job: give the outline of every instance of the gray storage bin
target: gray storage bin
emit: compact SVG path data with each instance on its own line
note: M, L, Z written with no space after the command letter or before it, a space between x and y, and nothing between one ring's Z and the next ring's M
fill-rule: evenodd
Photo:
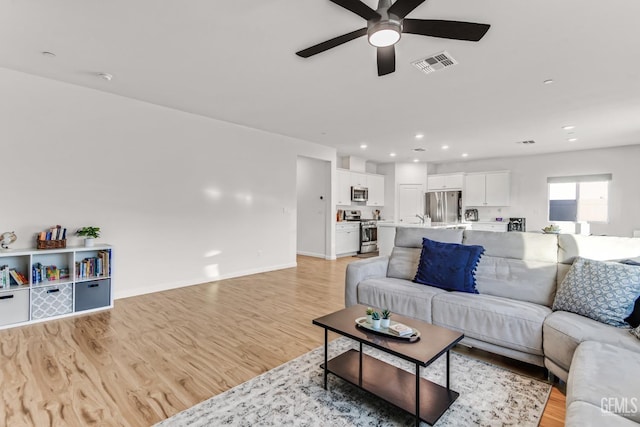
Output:
M77 283L75 285L75 312L110 306L110 279L102 279L100 280L96 280Z
M73 311L73 292L72 283L62 285L46 286L31 289L31 297L32 319L40 319L70 313Z
M29 290L26 289L12 291L0 292L0 326L29 321Z

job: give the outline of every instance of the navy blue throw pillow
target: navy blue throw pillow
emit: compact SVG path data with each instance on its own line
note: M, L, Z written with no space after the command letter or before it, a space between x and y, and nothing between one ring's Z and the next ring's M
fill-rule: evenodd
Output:
M636 301L632 313L628 317L624 319L626 322L634 328L640 327L640 296ZM640 257L636 258L619 261L624 264L631 265L640 266Z
M447 290L471 293L477 293L475 278L475 270L481 256L484 252L484 247L477 245L467 245L439 242L423 238L423 246L416 276L413 282L432 286Z

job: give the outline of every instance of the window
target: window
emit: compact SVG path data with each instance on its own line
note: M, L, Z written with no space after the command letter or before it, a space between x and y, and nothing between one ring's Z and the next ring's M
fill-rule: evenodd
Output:
M612 178L612 174L560 177L551 177L547 179L549 190L549 221L592 222L608 222L608 193L609 183Z

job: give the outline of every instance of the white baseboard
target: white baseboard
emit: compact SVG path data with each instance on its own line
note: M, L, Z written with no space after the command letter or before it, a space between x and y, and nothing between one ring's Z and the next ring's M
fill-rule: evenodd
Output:
M297 255L308 256L313 257L326 259L326 255L323 253L319 253L303 251L299 251L298 250Z
M189 280L167 283L161 283L157 285L134 289L126 289L122 290L114 289L114 300L117 299L132 297L157 292L214 282L239 277L267 272L296 267L298 263L294 262L292 263L284 264L272 266L241 271L219 276L214 279L202 277L194 278Z

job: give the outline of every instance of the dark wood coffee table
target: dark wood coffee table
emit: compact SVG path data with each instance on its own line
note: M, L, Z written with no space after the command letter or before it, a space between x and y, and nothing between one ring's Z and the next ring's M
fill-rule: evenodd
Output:
M331 373L357 386L414 415L417 427L422 419L432 426L458 397L460 394L450 389L450 349L464 338L464 334L414 319L394 314L392 319L420 331L421 339L413 343L393 337L382 336L356 326L354 319L365 316L366 306L356 305L313 320L313 324L323 327L325 331L324 376L324 386L326 390L328 373ZM328 330L360 342L360 351L350 350L328 361ZM408 372L362 353L363 344L370 346L415 364L415 374ZM446 388L420 377L420 367L427 367L446 352Z

